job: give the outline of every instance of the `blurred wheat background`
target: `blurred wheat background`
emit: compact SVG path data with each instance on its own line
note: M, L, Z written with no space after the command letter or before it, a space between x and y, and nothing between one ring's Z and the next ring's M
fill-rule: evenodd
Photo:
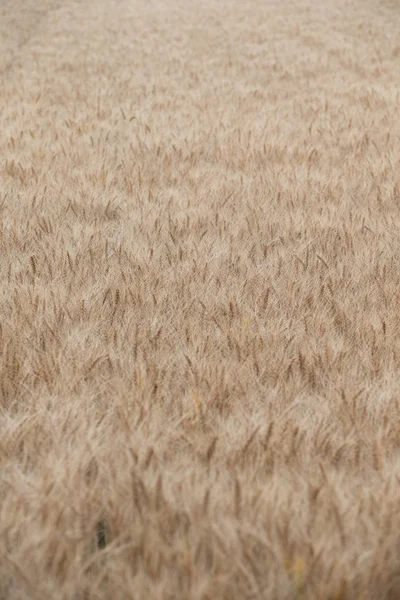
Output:
M400 598L400 37L400 3L380 0L147 0L0 0L0 600L395 600Z

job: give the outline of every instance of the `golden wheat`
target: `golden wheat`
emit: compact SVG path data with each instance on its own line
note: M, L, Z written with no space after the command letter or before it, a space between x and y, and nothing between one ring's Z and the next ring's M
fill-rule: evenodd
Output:
M119 0L4 0L0 5L0 600L105 600L114 599L203 600L394 600L400 597L400 384L400 201L399 40L400 3L387 0L251 0L247 1Z

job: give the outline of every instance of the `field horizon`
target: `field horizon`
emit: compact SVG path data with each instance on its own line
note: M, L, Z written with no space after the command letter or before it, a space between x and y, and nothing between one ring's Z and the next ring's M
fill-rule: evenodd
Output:
M0 600L397 600L400 596L400 119L400 3L375 0L250 0L246 1L120 0L1 0L0 17Z

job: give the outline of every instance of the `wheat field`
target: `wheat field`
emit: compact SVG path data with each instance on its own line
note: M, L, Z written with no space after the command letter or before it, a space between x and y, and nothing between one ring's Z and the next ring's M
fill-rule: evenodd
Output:
M400 99L400 2L375 0L0 0L0 600L395 600L400 598Z

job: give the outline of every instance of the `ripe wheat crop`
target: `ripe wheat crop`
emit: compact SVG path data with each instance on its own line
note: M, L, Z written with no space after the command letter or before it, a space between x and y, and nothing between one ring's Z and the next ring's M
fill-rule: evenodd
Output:
M0 600L394 600L400 598L400 49L400 3L380 0L45 0L1 0L0 11Z

